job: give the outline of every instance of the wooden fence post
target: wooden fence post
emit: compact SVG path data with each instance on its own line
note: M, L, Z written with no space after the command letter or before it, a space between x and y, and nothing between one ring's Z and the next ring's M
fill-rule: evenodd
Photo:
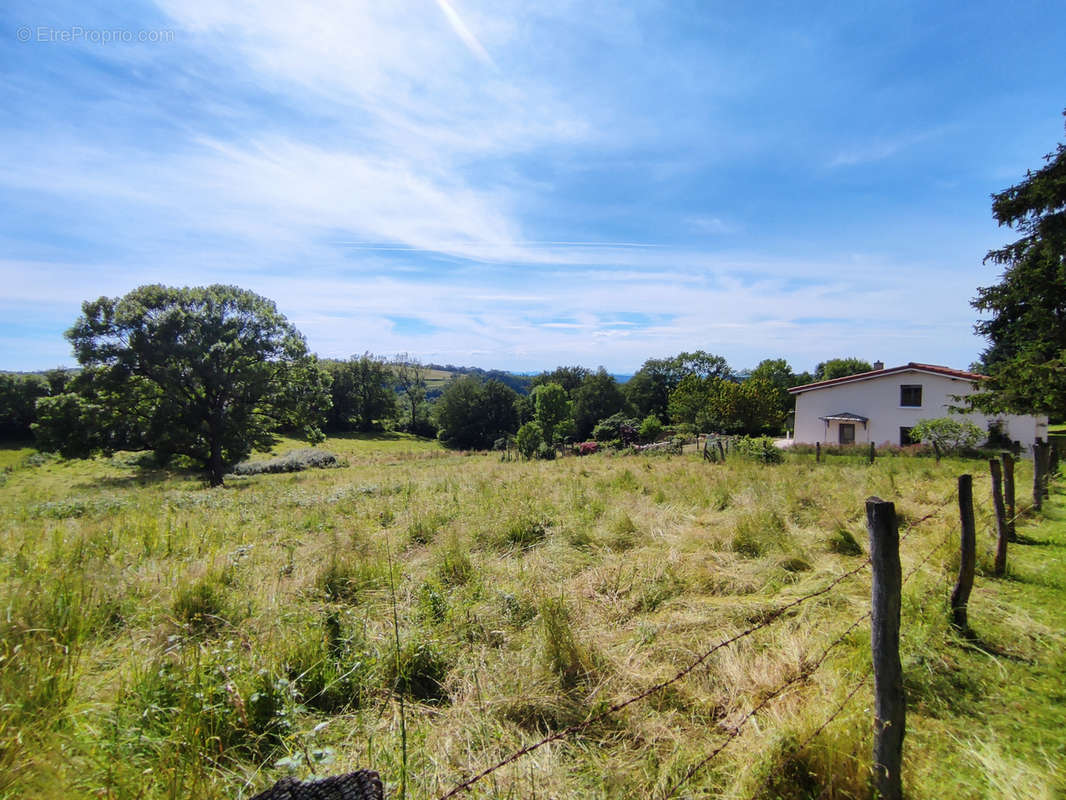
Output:
M816 457L816 463L821 463L821 449L820 442L816 442L816 449L815 453Z
M721 460L724 463L726 460L726 449L724 443L720 437L717 442L718 448L720 454Z
M1009 535L1009 527L1007 521L1002 488L1002 474L999 460L993 457L989 459L992 487L992 496L996 519L997 533L997 542L994 566L994 575L1001 576L1005 573L1007 554L1007 546Z
M1053 443L1049 440L1042 445L1043 461L1041 471L1041 485L1042 497L1047 500L1050 496L1050 480L1052 472L1052 455L1054 448Z
M1002 460L1005 502L1008 519L1008 541L1016 541L1015 522L1016 513L1014 467L1014 457L1009 453L1002 453Z
M1043 495L1042 469L1044 461L1043 454L1043 438L1037 437L1033 445L1033 508L1038 511L1042 509Z
M869 447L869 462L871 465L874 464L875 458L875 444L871 440Z
M903 739L905 732L905 700L899 649L902 576L900 560L898 527L893 503L872 497L866 500L867 524L873 573L871 640L874 675L875 707L874 734L874 797L880 800L902 800L901 764Z
M958 577L950 599L953 626L961 632L968 632L967 604L973 586L976 555L976 540L972 493L972 476L967 473L958 477L958 497L961 527L961 554Z

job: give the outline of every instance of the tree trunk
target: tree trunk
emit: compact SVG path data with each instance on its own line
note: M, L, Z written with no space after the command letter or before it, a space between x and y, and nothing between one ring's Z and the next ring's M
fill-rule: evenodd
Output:
M222 456L222 442L219 436L212 435L210 447L209 472L209 482L211 487L218 487L223 485L224 467Z

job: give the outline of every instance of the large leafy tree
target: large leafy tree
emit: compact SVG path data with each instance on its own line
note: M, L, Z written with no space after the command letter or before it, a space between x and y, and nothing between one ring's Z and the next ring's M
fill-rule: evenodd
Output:
M815 369L814 380L819 381L843 377L870 371L872 370L872 365L867 361L854 357L833 358L818 364Z
M537 386L532 393L534 404L534 419L540 427L546 444L555 445L573 434L572 405L563 386L557 383L547 383Z
M573 401L573 414L576 430L576 436L579 441L589 438L597 422L627 409L628 404L622 391L615 378L601 366L596 372L589 375L571 394Z
M532 378L530 385L532 389L551 383L560 384L569 397L586 380L593 374L588 368L580 366L558 366L554 370L540 373Z
M39 375L20 375L0 372L0 439L28 439L31 435L31 425L36 419L35 407L37 400L50 394L48 382Z
M979 289L973 307L990 315L976 324L974 328L990 342L982 357L990 379L982 383L984 391L971 396L974 405L989 412L1046 413L1057 416L1066 415L1066 145L1060 143L1055 152L1047 155L1045 166L1035 172L1029 171L1023 181L993 196L992 211L998 223L1021 232L1021 238L987 254L984 261L1004 267L999 284Z
M641 418L653 413L664 420L669 413L670 396L686 376L692 375L700 379L714 378L731 379L735 376L724 357L698 350L693 352L683 352L670 358L647 360L638 371L623 387L626 397L636 414Z
M395 416L397 407L397 395L393 388L396 381L394 371L387 362L368 353L358 357L354 356L346 361L323 362L332 379L331 390L332 405L327 418L327 429L341 431L371 431L377 422Z
M253 449L269 447L278 428L302 429L311 441L322 440L318 425L329 404L328 377L308 351L304 339L268 299L230 285L185 288L150 285L141 287L120 298L102 298L82 304L83 314L66 334L84 370L74 386L76 390L40 400L37 433L42 443L73 455L119 448L152 450L163 463L178 454L205 468L213 485L220 485L227 468L247 457Z
M496 440L510 434L514 434L518 426L518 420L515 402L518 396L512 389L498 381L492 380L482 383L474 376L460 376L450 381L435 405L435 411L439 428L438 437L446 446L464 449L490 449Z
M702 430L724 433L758 434L779 432L785 417L785 409L781 404L777 387L764 377L756 376L740 383L713 376L702 378L692 374L685 377L671 395L669 409L674 421L692 423Z
M391 363L395 378L396 389L404 398L403 403L406 411L404 427L410 432L420 434L431 433L427 415L426 399L429 370L420 360L408 353L400 353L395 356Z

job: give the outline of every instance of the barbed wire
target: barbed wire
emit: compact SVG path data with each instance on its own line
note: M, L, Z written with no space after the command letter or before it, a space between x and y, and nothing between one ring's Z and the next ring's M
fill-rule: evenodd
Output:
M741 718L724 741L708 755L691 767L681 779L673 784L662 797L661 800L668 800L701 769L709 763L727 747L730 742L739 737L745 724L754 716L788 688L808 678L820 668L832 650L838 646L861 624L870 617L872 612L867 611L858 618L824 649L818 658L769 693Z
M737 642L778 621L787 612L817 597L827 594L844 581L862 571L872 563L868 555L861 563L838 576L820 589L801 596L772 610L758 623L713 645L672 676L623 701L618 702L578 723L573 724L522 747L470 777L463 780L447 792L438 796L436 800L446 800L468 791L479 781L508 765L552 742L558 741L580 732L640 701L680 681L705 662L716 652ZM867 611L823 652L813 665L769 695L740 721L736 733L748 720L771 700L801 678L809 677L822 663L831 649L836 646L856 627L871 615ZM900 541L905 541L915 529L936 515L956 497L952 494L931 511L911 524ZM719 753L731 739L727 739L725 743L717 749L703 762L697 766L693 773Z
M901 585L905 585L910 578L917 572L931 559L934 554L946 546L950 544L950 539L945 539L937 544L926 553L926 555L903 576Z
M873 673L871 667L866 670L861 678L852 688L840 703L818 727L797 745L795 749L800 752L819 736L844 710L863 686L868 682ZM773 775L767 775L750 796L751 800L755 799L768 785Z
M952 492L949 496L939 503L933 510L907 526L907 529L900 539L900 544L906 541L917 528L938 514L947 506L957 499L957 492Z
M828 593L845 580L857 574L871 563L868 556L857 566L840 575L820 589L801 596L771 611L758 623L713 645L670 678L655 684L634 696L619 702L579 723L574 724L519 749L473 776L463 781L441 796L436 800L446 800L468 790L481 779L545 745L586 729L591 726L637 702L654 694L681 680L695 670L716 652L776 622L788 611L810 600Z

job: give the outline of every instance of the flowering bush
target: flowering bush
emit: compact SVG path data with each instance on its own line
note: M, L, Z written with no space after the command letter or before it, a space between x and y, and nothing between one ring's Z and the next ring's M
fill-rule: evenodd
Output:
M578 453L583 456L595 453L599 450L599 443L595 441L586 441L578 444Z

